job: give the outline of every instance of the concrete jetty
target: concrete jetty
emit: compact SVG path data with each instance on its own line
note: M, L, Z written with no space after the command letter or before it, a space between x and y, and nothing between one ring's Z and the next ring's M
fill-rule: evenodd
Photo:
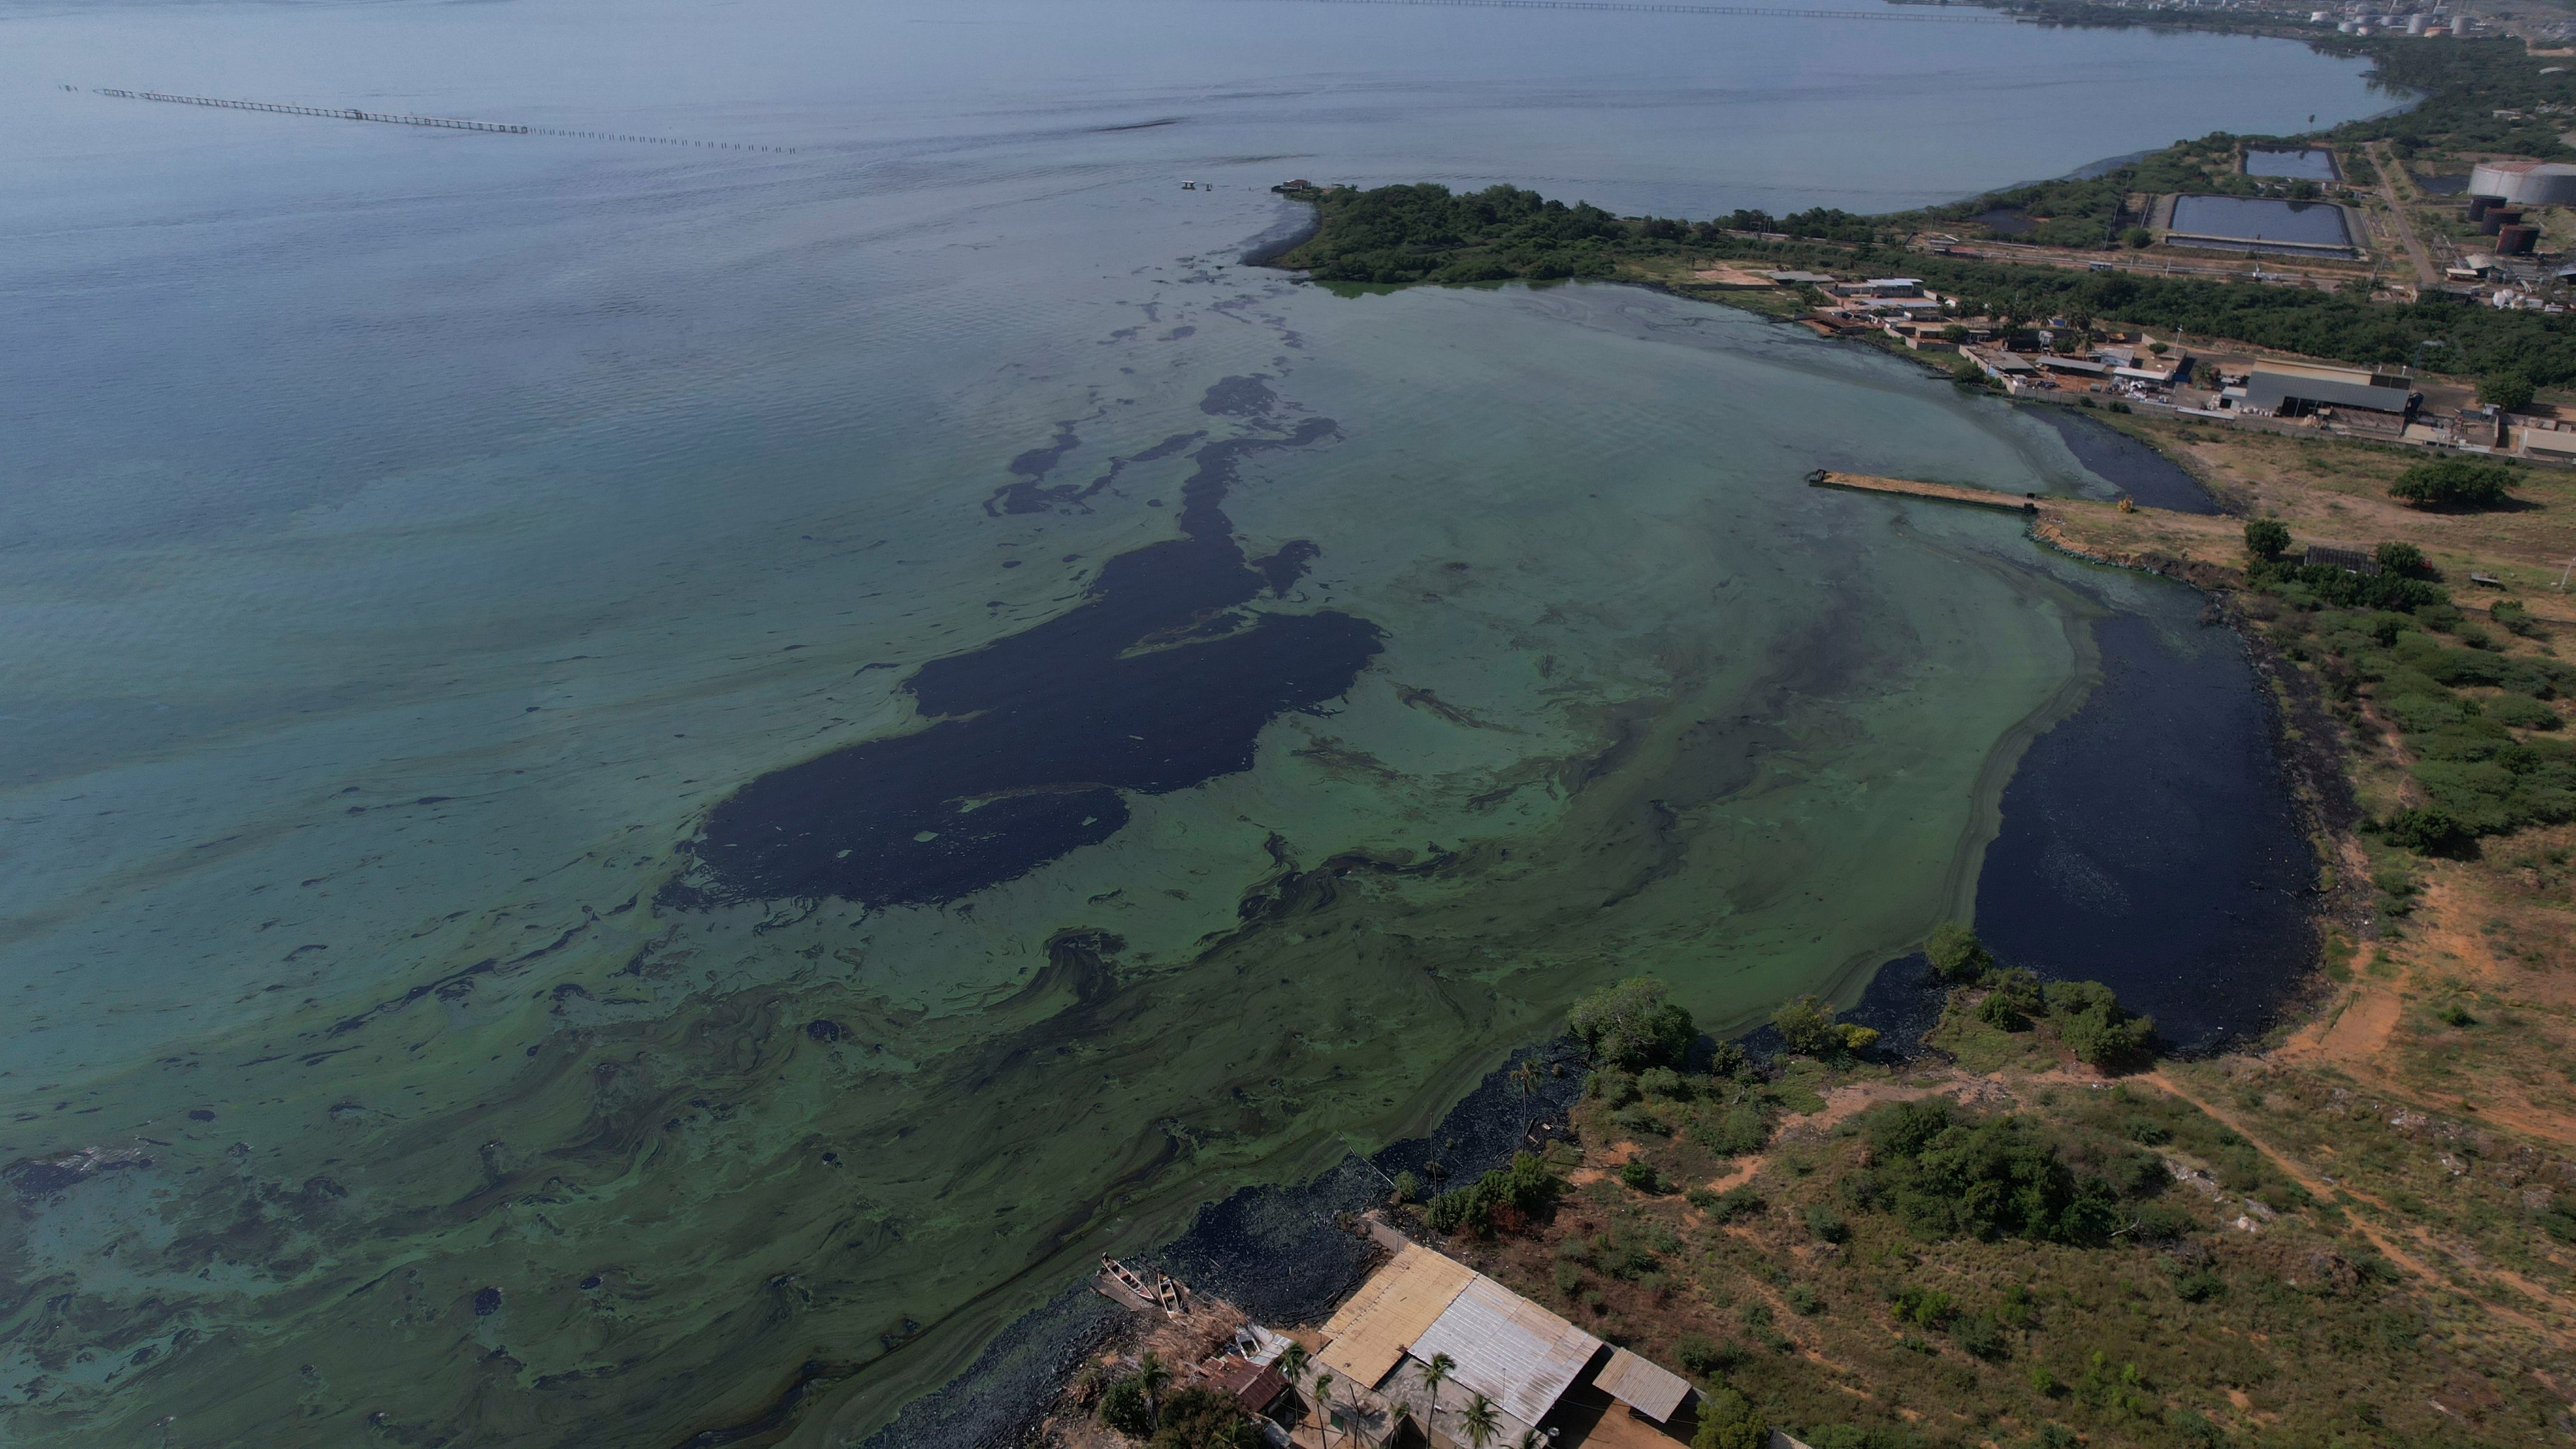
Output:
M2024 513L2038 512L2038 499L2036 494L2014 495L1991 490L1937 482L1845 473L1818 468L1807 477L1810 486L1928 499Z

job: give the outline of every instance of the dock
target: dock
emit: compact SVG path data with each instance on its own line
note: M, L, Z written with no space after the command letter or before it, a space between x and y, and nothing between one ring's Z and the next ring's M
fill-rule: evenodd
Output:
M2022 513L2037 513L2038 501L2036 494L2014 495L1987 489L1935 482L1846 473L1819 468L1807 476L1810 486L1928 499Z

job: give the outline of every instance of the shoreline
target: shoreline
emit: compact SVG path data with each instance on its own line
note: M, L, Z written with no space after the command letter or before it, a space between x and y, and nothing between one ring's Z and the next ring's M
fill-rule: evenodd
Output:
M1524 1139L1522 1124L1530 1112L1562 1118L1580 1093L1585 1076L1570 1039L1514 1046L1421 1136L1397 1139L1365 1157L1355 1153L1301 1181L1244 1186L1201 1204L1183 1230L1142 1254L1198 1291L1224 1298L1256 1317L1283 1323L1320 1321L1373 1267L1377 1250L1343 1225L1351 1215L1384 1199L1393 1173L1413 1170L1429 1184L1468 1180L1507 1163ZM1084 1277L1011 1322L955 1377L906 1403L892 1419L859 1443L862 1449L980 1449L1025 1442L1049 1415L1069 1367L1115 1332L1127 1312L1095 1292ZM1535 1098L1524 1101L1509 1074L1528 1059L1550 1067Z
M1334 1221L1383 1194L1385 1174L1416 1169L1436 1155L1431 1144L1473 1138L1477 1126L1492 1127L1512 1064L1563 1050L1561 1042L1510 1047L1421 1136L1402 1138L1367 1156L1352 1154L1301 1181L1243 1186L1199 1206L1186 1227L1147 1253L1185 1280L1259 1315L1290 1323L1317 1316L1366 1273L1367 1249ZM863 1442L867 1449L956 1449L1022 1441L1049 1416L1062 1374L1116 1330L1119 1312L1078 1280L1008 1324L954 1377L912 1400ZM2228 602L2213 569L2158 557L2112 558L2084 550L2052 529L2045 509L2025 535L2072 558L2158 574L2196 589L2252 662L2269 723L2266 743L2301 822L2318 838L2332 839L2350 825L2349 787L2341 789L2342 810L2330 810L2335 795L2313 788L2317 770L2338 782L2340 766L2321 728L2290 734L2291 713L2303 720L2321 708L2312 698L2284 713L2282 672ZM2103 687L2094 619L2069 617L2069 630L2086 664L2072 681L1992 748L1978 785L1982 801L1951 869L1962 907L1974 898L1984 877L1985 855L2003 835L2001 802L2037 741L2096 702ZM1853 964L1823 985L1822 994L1839 997L1861 983L1846 1020L1889 1027L1887 1055L1898 1060L1923 1059L1922 1032L1938 1019L1946 991L1919 952ZM2315 1009L2324 980L2313 944L2270 1009L2270 1029L2230 1041L2207 1055L2239 1053L2295 1027ZM2337 871L2339 890L2301 913L2314 932L2350 921L2351 871ZM1252 243L1266 259L1291 251L1320 225L1318 209L1305 202L1303 218ZM1472 1142L1445 1164L1462 1180L1509 1159L1509 1145ZM1770 1028L1756 1021L1719 1024L1719 1040L1760 1040ZM1306 1279L1286 1291L1273 1285L1279 1264L1311 1265ZM1691 302L1728 304L1657 283L1618 279ZM1575 1069L1548 1081L1570 1100L1583 1078ZM1459 1077L1494 1058L1477 1052L1460 1059Z

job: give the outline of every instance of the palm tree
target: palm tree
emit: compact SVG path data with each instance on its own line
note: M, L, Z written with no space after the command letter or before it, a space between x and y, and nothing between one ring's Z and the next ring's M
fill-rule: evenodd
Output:
M1274 1364L1292 1390L1299 1390L1308 1367L1310 1357L1303 1345L1292 1340L1279 1354Z
M1145 1394L1149 1419L1159 1423L1158 1397L1160 1393L1170 1382L1172 1374L1160 1359L1158 1353L1149 1350L1142 1358L1137 1378Z
M1550 1449L1549 1442L1537 1429L1525 1429L1516 1449Z
M1534 1115L1531 1109L1536 1095L1544 1079L1544 1075L1536 1058L1532 1057L1523 1060L1511 1075L1511 1079L1518 1087L1523 1098L1524 1112L1524 1140L1534 1125Z
M1449 1380L1456 1367L1454 1359L1445 1353L1435 1353L1423 1370L1421 1376L1428 1392L1429 1402L1426 1417L1426 1439L1436 1432L1437 1396L1441 1385Z
M1330 1372L1318 1374L1316 1381L1316 1390L1319 1420L1320 1436L1326 1445L1330 1445L1331 1433L1331 1411L1330 1390L1335 1380Z
M1486 1449L1498 1432L1497 1406L1480 1392L1473 1395L1469 1404L1460 1416L1460 1421L1475 1449Z

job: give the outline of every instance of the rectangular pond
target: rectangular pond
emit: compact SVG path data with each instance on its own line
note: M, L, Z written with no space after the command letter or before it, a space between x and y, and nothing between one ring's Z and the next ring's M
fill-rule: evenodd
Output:
M2168 227L2177 239L2196 238L2248 245L2280 246L2295 250L2351 247L2352 238L2341 207L2328 203L2224 196L2187 195L2175 199Z
M2340 179L2332 152L2324 148L2303 148L2271 149L2248 148L2242 169L2247 176L2332 181Z

